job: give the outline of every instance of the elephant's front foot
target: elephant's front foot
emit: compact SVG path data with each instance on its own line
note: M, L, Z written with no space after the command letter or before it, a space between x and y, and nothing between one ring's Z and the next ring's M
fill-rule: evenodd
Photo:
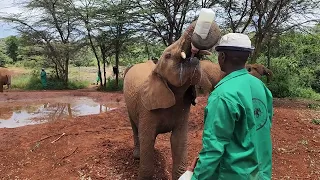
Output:
M140 151L139 147L135 147L133 153L133 155L134 159L140 159Z

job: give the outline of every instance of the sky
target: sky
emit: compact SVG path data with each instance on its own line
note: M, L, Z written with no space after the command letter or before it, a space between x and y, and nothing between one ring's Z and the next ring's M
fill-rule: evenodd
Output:
M2 16L14 13L18 13L22 12L22 9L21 9L19 4L25 1L26 0L0 0L0 16ZM3 38L12 35L17 35L17 32L11 27L13 26L9 24L4 22L0 21L0 38Z

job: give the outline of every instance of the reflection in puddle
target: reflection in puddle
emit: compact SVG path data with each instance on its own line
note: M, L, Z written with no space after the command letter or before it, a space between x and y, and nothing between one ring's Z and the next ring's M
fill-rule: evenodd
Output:
M76 98L78 99L67 100L72 102L64 103L66 102L58 103L47 103L41 104L20 106L16 107L0 108L0 128L13 128L22 126L42 123L47 122L54 121L58 119L69 118L80 116L98 114L116 109L118 103L111 103L107 106L97 103L89 98Z

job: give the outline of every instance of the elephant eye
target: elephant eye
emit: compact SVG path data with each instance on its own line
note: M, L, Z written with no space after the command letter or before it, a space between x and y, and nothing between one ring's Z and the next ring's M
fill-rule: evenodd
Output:
M166 53L165 56L166 60L167 59L171 58L171 53Z

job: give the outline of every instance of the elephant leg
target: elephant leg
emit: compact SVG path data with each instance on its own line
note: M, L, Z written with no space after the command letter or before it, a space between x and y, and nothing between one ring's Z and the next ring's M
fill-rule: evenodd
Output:
M139 171L139 175L138 179L141 180L149 180L153 179L154 169L154 154L155 136L156 138L155 132L152 132L153 128L147 127L149 128L144 128L142 129L140 125L139 127L139 131L140 151L140 158Z
M4 85L0 84L0 92L3 92L3 86Z
M171 147L173 163L172 172L172 180L178 180L179 177L186 171L187 155L187 129L188 131L187 124L187 119L185 119L185 121L182 126L181 126L176 129L174 129L171 135Z
M129 117L131 125L133 132L134 146L134 150L133 155L135 159L140 159L140 146L138 133L138 129L134 122L133 122L131 117Z

